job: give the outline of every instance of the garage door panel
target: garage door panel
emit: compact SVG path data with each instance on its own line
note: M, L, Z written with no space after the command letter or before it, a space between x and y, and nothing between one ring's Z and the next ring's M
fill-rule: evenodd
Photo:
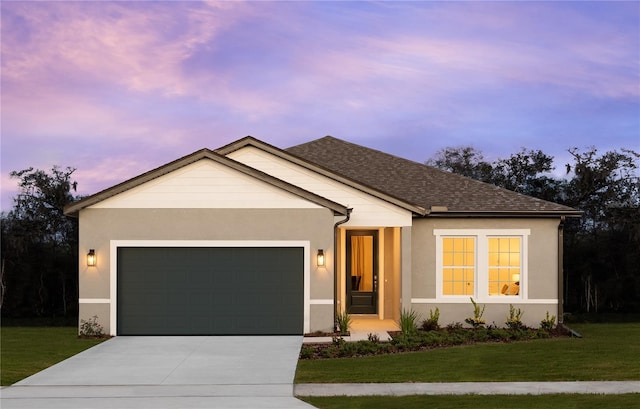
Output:
M246 334L301 334L303 325L304 250L300 247L293 248L251 247L219 248L205 248L127 247L118 249L118 333L131 335Z

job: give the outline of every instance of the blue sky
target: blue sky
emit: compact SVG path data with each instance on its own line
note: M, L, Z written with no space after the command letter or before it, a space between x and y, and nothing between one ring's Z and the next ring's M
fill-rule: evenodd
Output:
M472 145L484 152L487 159L507 156L525 146L555 156L559 170L568 160L567 148L595 146L601 151L624 148L640 149L640 2L17 2L0 2L2 14L1 160L2 210L8 210L17 185L7 174L30 166L46 170L55 165L75 167L80 194L91 194L204 147L217 148L248 134L283 148L329 135L421 162L448 146Z

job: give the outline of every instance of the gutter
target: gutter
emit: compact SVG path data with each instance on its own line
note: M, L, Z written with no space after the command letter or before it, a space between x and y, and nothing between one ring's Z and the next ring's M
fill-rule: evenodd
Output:
M564 251L564 226L566 219L565 215L560 218L560 222L558 226L558 237L557 244L558 248L557 250L558 258L557 262L558 276L558 309L557 313L558 319L558 324L563 325L563 317L564 311L563 306L564 302L563 298L564 290L564 271L563 267Z
M581 217L584 212L578 211L451 211L435 210L431 209L424 217L465 218L476 217L508 218L551 218L560 217L564 218L569 217Z
M346 210L346 215L345 219L339 221L334 224L334 246L333 250L334 285L334 298L333 323L334 331L337 330L336 322L338 295L338 284L337 286L338 274L337 276L338 270L337 268L338 264L338 227L343 224L348 222L350 220L350 216L353 209L348 207Z

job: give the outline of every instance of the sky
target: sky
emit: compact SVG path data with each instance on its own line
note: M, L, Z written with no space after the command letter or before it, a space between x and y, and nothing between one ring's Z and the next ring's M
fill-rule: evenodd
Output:
M249 135L283 149L328 135L423 163L447 146L475 146L489 160L507 157L523 148L538 149L555 158L559 171L569 161L568 148L596 146L600 152L624 148L640 150L640 2L268 2L186 2L63 2L1 1L1 207L7 212L18 189L9 172L32 167L49 171L53 165L76 168L72 178L78 182L78 194L89 195L205 147L214 149Z

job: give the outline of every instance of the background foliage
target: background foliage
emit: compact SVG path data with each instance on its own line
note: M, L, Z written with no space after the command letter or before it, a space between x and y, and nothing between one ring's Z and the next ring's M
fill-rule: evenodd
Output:
M77 219L66 216L62 212L65 205L77 199L73 194L78 184L70 179L75 169L54 167L48 172L31 168L25 170L11 172L10 176L19 180L20 193L14 199L14 207L10 212L1 214L1 285L0 302L3 317L67 316L77 314L78 304L78 285L77 262L78 226Z

